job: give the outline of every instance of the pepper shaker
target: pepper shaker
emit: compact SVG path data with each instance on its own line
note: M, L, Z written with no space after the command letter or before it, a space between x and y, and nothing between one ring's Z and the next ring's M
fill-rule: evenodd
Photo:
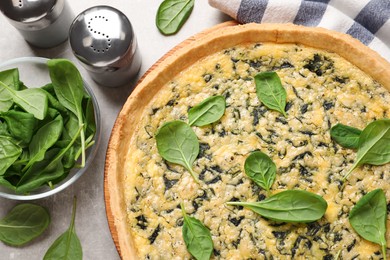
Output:
M65 41L68 37L68 33L70 25L74 17L72 12L66 0L0 0L0 10L6 17L11 24L20 32L27 42L34 46L42 48L48 48L53 47Z
M93 80L104 86L113 87L121 86L132 80L137 74L141 65L141 57L139 53L136 38L131 24L128 18L120 11L110 6L95 6L84 11L76 17L71 26L69 34L69 39L72 50L74 54L89 73Z

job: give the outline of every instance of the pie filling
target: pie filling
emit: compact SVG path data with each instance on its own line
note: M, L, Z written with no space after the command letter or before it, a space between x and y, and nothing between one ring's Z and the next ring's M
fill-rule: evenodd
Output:
M360 70L336 54L292 44L261 43L234 47L204 58L182 72L164 86L145 109L136 135L131 142L126 159L125 192L129 228L140 259L191 259L182 237L183 218L179 203L184 202L187 214L200 220L210 229L214 246L213 259L298 259L303 258L334 259L338 253L345 259L381 259L380 247L363 239L353 230L348 221L349 211L363 195L377 188L382 188L385 192L390 190L390 165L378 166L362 166L352 172L343 189L340 181L352 165L357 152L340 146L330 139L330 129L334 124L340 123L361 129L374 120L390 117L390 95L388 91ZM271 189L272 195L287 189L303 189L320 195L328 202L328 208L323 218L318 221L307 224L293 224L270 221L245 208L225 205L229 201L260 201L267 197L266 192L249 179L244 173L244 161L253 150L260 150L268 155L277 165L276 180ZM200 182L196 183L184 167L164 161L157 151L154 135L164 123L173 120L188 121L188 110L212 95L224 95L227 106L224 116L218 122L202 127L192 127L199 139L200 153L193 166L193 170L198 174ZM254 77L258 72L274 71L278 74L287 93L286 117L279 113L266 108L257 98Z

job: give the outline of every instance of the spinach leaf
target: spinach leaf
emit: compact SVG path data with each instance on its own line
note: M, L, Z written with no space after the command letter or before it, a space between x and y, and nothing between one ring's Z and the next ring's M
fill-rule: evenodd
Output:
M263 72L258 74L254 77L256 86L256 90L258 98L264 105L270 109L275 110L281 113L286 117L287 116L285 110L287 93L286 92L277 73L275 72Z
M7 124L6 123L2 123L0 120L0 136L10 136L10 134L8 130Z
M54 59L47 62L51 79L53 84L54 90L59 101L62 105L73 113L77 117L79 126L84 126L84 120L82 108L82 102L84 94L84 90L83 83L81 76L79 72L73 63L68 60L64 59ZM81 168L85 166L85 136L84 129L82 129L80 134L80 138L82 150Z
M226 104L224 96L214 96L206 99L194 107L190 109L188 113L189 123L190 126L194 125L197 126L203 126L217 121L224 115L225 111Z
M264 189L269 193L271 187L275 180L276 174L276 166L274 162L265 154L260 151L255 151L249 155L245 161L244 167L246 175L253 181L258 185Z
M1 71L0 74L0 81L4 83L5 85L9 86L15 90L19 90L19 73L18 69L11 69L9 70ZM7 89L3 87L0 84L0 112L5 112L9 110L13 104L12 96L10 94Z
M42 89L47 96L48 98L48 103L49 107L51 107L62 113L68 113L67 109L50 93L47 91L43 89Z
M87 97L86 100L86 105L84 109L84 112L85 120L87 124L86 131L87 129L87 134L92 135L94 135L96 132L96 125L95 121L94 108L93 103L91 97Z
M54 145L59 138L62 132L63 126L63 121L62 116L58 115L55 120L51 121L39 129L33 137L29 145L30 160L29 160L28 164L24 167L22 171L24 172L34 163L43 159L45 154L48 149Z
M34 132L35 128L37 124L37 120L35 118L32 114L13 110L4 113L0 113L0 118L3 118L7 124L8 130L14 139L22 141L23 145L27 145L30 141Z
M72 147L76 140L79 136L82 126L81 126L76 134L70 142L67 147L60 149L55 148L45 153L45 157L43 160L36 163L31 166L27 172L23 175L18 184L16 188L16 192L21 193L27 193L40 187L45 183L48 183L53 180L60 178L65 175L66 175L68 171L65 171L62 161L62 159L65 155Z
M358 148L359 140L360 135L362 131L356 128L341 124L337 124L331 128L330 133L332 139L345 148L357 149Z
M365 239L374 243L381 245L384 259L386 259L386 231L387 209L386 197L382 189L377 189L368 193L361 198L352 209L349 215L349 221L351 225L357 233Z
M13 142L12 143L11 139L3 136L0 136L0 176L4 174L9 167L16 161L22 152L22 148L21 148Z
M32 165L24 175L22 175L16 187L15 191L20 194L26 194L40 187L44 184L63 175L64 173L64 168L61 160L57 160L56 157L60 150L59 148L53 148L46 152L43 160L37 162Z
M42 120L46 116L48 105L48 99L44 91L40 89L36 88L26 89L18 91L15 90L0 81L0 88L3 88L12 97L13 101L27 112L33 114L36 119Z
M182 231L183 238L186 245L187 249L195 259L200 260L209 260L214 249L210 231L203 223L194 217L190 217L186 214L185 209L183 203L180 203L184 220L183 222Z
M359 166L364 164L377 165L382 165L390 162L390 119L383 119L381 120L374 121L367 125L360 135L358 147L357 156L353 165L349 171L344 177L343 180L345 180L353 170Z
M276 194L264 200L257 202L227 202L226 205L235 205L247 207L258 214L264 217L275 221L305 223L316 221L324 215L327 208L327 202L320 196L316 194L302 190L287 190Z
M80 241L75 231L75 226L76 204L76 196L73 202L73 206L71 222L69 228L61 235L57 238L47 251L43 259L44 260L55 260L59 259L64 260L82 260L82 249Z
M7 244L15 246L19 246L24 244L32 240L44 232L48 226L50 222L50 217L46 209L40 206L27 203L23 203L25 204L20 204L14 207L4 218L0 220L0 240Z
M9 181L6 178L5 180L5 176L1 176L0 174L0 185L1 185L11 190L15 190L15 186Z
M192 11L194 6L195 0L164 0L160 5L157 12L156 20L156 24L161 33L168 35L175 34L183 25L188 18Z
M199 142L196 135L189 125L184 122L180 121L172 121L164 124L158 131L156 135L157 148L160 155L166 160L172 163L178 164L184 166L190 173L198 183L198 178L192 169L192 165L197 157L199 153Z

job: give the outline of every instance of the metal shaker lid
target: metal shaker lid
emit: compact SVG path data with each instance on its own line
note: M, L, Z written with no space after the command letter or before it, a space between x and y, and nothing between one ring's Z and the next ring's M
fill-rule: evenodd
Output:
M70 27L69 39L71 47L76 57L84 63L92 68L107 68L124 58L129 56L128 52L133 51L132 46L134 39L134 33L130 22L124 14L117 9L107 6L96 6L86 10L77 16Z
M44 28L55 22L54 21L58 18L62 11L64 7L64 0L0 0L0 9L4 14L16 28L24 30L39 30Z

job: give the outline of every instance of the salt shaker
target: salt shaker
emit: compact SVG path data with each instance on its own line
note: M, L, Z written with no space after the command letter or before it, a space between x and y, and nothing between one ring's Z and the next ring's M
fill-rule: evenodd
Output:
M137 74L141 65L141 57L139 52L135 35L131 24L128 18L120 11L110 6L95 6L84 11L76 17L71 26L69 34L69 39L72 50L74 54L89 73L93 80L104 86L115 87L124 85L132 80Z
M27 42L34 46L42 48L48 48L53 47L65 41L68 37L68 33L70 25L73 20L74 16L66 0L0 0L0 10L6 17L11 24L20 32Z

